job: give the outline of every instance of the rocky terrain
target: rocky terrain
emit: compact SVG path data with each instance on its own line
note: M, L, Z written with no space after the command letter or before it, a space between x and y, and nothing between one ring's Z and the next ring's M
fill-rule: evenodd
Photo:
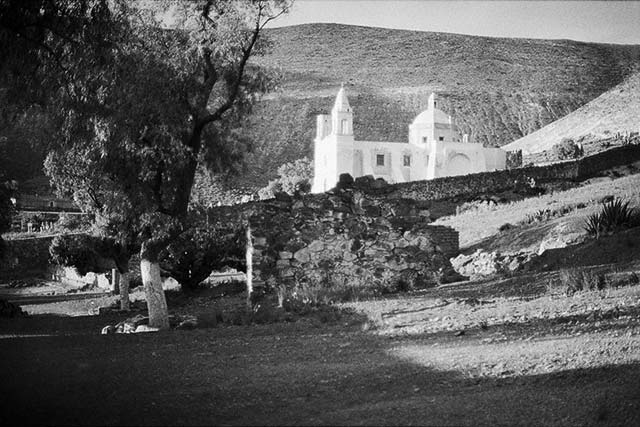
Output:
M502 146L531 133L561 118L622 83L634 73L640 63L640 49L636 46L592 44L565 40L541 40L511 39L385 29L332 24L310 24L268 30L266 34L273 42L271 52L255 61L260 65L277 71L282 77L277 91L268 95L255 109L255 116L249 119L248 133L254 141L255 152L249 157L247 172L239 182L248 186L264 185L280 164L311 155L315 128L315 115L330 110L340 84L345 83L354 113L354 132L357 140L406 141L408 126L416 115L425 108L430 92L438 92L440 108L453 115L461 129L470 135L472 140L493 146ZM625 110L608 103L609 117L623 115ZM602 131L610 120L602 119ZM622 126L612 126L611 132L616 132ZM624 94L633 99L633 90Z

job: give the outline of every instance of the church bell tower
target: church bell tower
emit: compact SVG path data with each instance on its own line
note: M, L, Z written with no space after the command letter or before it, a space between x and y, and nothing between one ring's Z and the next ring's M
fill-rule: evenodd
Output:
M347 98L343 84L338 93L331 113L332 123L331 131L333 135L353 136L353 113Z

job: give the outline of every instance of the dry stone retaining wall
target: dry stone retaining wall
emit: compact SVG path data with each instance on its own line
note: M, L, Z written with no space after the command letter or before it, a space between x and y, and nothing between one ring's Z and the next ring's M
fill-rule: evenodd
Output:
M293 288L306 286L348 289L352 287L368 287L375 289L419 288L435 285L456 275L447 259L458 253L458 232L448 227L430 225L428 214L409 207L406 211L415 215L400 216L389 206L380 206L357 190L341 189L333 193L295 198L285 197L222 209L213 210L222 223L232 222L241 216L247 219L252 228L253 240L253 273L255 280L264 282L271 287Z
M640 145L633 144L615 148L590 156L581 159L543 166L530 166L506 170L440 178L381 186L374 186L366 185L360 188L369 195L382 197L386 199L409 199L415 201L429 201L447 199L461 196L478 195L509 190L522 186L528 186L557 181L577 181L596 176L599 172L612 167L628 164L640 160Z
M579 178L583 179L591 177L603 170L618 166L629 164L640 160L640 144L631 144L615 148L578 160L579 168L578 172Z

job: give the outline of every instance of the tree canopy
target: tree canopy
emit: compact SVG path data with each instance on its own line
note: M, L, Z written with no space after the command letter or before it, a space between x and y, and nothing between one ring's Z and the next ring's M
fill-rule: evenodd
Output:
M183 229L197 164L202 161L215 171L225 171L237 166L248 146L237 129L258 94L269 88L269 76L248 62L252 55L260 54L267 46L260 36L265 25L289 9L287 0L226 0L159 2L136 2L97 0L45 0L23 3L18 0L5 0L0 8L0 35L3 64L0 70L0 85L17 112L35 104L41 105L52 117L52 143L45 164L46 172L61 193L71 195L84 210L93 213L102 233L124 243L136 242L141 248L141 260L157 266L159 252Z

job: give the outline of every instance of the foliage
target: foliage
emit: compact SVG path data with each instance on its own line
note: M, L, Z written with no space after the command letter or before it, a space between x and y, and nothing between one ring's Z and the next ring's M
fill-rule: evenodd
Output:
M208 208L221 205L231 205L241 203L250 199L251 190L247 190L234 186L228 175L215 174L210 171L203 165L199 165L195 177L189 208L191 209Z
M79 274L84 275L90 272L100 273L110 271L112 266L110 262L114 262L116 267L122 272L127 270L127 266L130 255L130 249L123 246L113 239L85 234L78 234L74 235L61 235L54 238L49 249L52 259L56 264L75 268Z
M11 229L11 223L15 210L12 202L11 201L11 197L15 189L15 183L9 182L3 182L1 171L0 172L0 260L5 252L5 243L1 236L1 234Z
M224 228L206 224L199 220L175 238L161 254L161 267L179 282L184 290L194 289L215 270L220 270L224 267L229 267L245 271L245 240L243 228Z
M0 174L0 234L10 230L12 218L15 213L15 209L13 204L11 198L15 190L15 183L11 182L2 182L2 177Z
M124 248L140 247L142 263L148 263L152 272L158 269L159 254L175 236L183 230L198 161L203 162L212 170L220 172L236 169L246 149L246 140L238 130L241 118L249 112L258 95L271 87L268 75L248 61L251 57L264 51L267 45L260 36L266 24L289 9L287 0L139 2L97 0L35 1L23 10L17 0L7 0L0 11L1 53L11 59L0 71L0 82L32 89L24 99L33 104L39 93L54 119L52 128L54 145L45 162L46 173L61 195L71 196L83 211L93 214L99 234L113 239ZM165 297L159 282L151 280L145 282L151 323L163 328L169 325ZM22 79L16 64L35 70ZM25 50L26 65L16 50L16 46ZM46 84L32 86L29 82L42 80ZM21 103L14 97L14 105Z
M588 233L593 236L598 237L603 233L614 232L624 229L634 227L640 225L640 212L635 208L629 206L629 201L624 202L622 199L613 199L603 204L601 211L590 215L585 222L585 228Z
M77 69L78 63L66 64L81 75L73 80L71 93L58 97L64 113L56 146L46 159L45 170L59 191L71 197L86 211L94 213L105 234L124 242L138 241L149 258L156 258L163 246L183 229L197 164L204 161L213 171L229 171L237 167L247 144L237 129L241 117L248 112L257 95L269 88L268 76L247 62L251 55L261 53L266 46L259 36L264 25L288 7L284 1L246 1L237 2L178 2L172 16L170 29L162 29L158 20L166 5L151 2L136 9L121 3L110 16L115 24L106 37L107 52L88 41L88 59L92 74Z
M269 182L269 184L258 192L260 199L266 199L273 198L277 192L284 192L290 195L299 194L304 194L309 192L311 188L311 181L313 177L313 165L311 160L306 157L295 161L283 164L278 169L278 178Z
M559 277L560 283L564 288L567 295L571 295L577 292L585 290L601 290L605 288L607 284L604 274L594 272L590 270L582 269L569 269L560 271L560 275Z
M65 233L72 232L88 232L92 228L93 220L90 215L78 214L61 213L58 219L55 224L55 230L61 232Z
M578 144L569 138L563 138L560 143L554 145L552 148L554 155L560 160L574 159L581 157L584 153L583 149L581 144Z
M499 228L499 231L502 232L507 231L514 228L514 226L513 225L509 223L504 223L506 224L502 224Z

